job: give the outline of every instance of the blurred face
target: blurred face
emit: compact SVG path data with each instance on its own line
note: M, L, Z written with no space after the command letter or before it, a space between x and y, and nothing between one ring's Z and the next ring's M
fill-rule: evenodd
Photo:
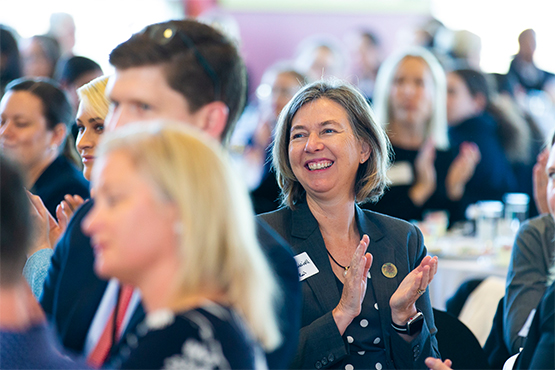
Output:
M97 193L94 207L83 222L83 228L86 234L91 235L95 258L94 271L103 278L115 277L124 282L140 286L142 281L157 274L164 274L170 266L174 266L177 262L178 239L174 231L174 224L178 220L176 208L173 204L162 197L147 178L137 171L128 154L122 151L115 151L98 161L93 177Z
M107 94L112 102L110 112L106 118L106 128L110 131L120 126L133 122L161 119L167 119L185 122L202 128L203 123L198 115L190 113L188 103L183 96L168 85L161 66L144 66L142 67L134 67L123 70L119 70L111 77L107 86Z
M432 75L427 65L422 59L414 57L408 57L399 63L398 68L395 74L390 94L390 103L391 114L390 121L393 121L417 126L424 129L431 118L433 109L434 83Z
M54 67L41 46L39 41L32 39L27 46L22 51L23 75L29 77L50 77L53 75Z
M95 159L95 150L100 138L104 131L104 118L93 112L93 110L87 107L87 101L83 100L79 105L76 119L76 123L78 128L78 134L76 142L76 147L81 157L83 165L83 175L87 180L91 180L91 173Z
M521 58L530 63L532 63L536 47L536 39L534 31L529 30L523 33L520 38L519 43L519 54Z
M5 94L0 103L0 114L1 118L0 131L0 146L2 153L20 165L23 171L27 172L40 165L48 158L57 153L57 148L51 148L55 141L53 131L47 129L47 123L46 119L43 115L43 108L42 101L38 97L27 91L10 91Z
M361 76L366 77L374 78L376 73L379 66L379 52L376 46L371 39L365 36L359 38L357 45L357 49L353 59L356 68L356 72L361 74Z
M321 98L303 106L293 118L290 135L289 152L289 159L290 165L297 179L312 199L337 199L343 197L350 200L354 199L354 188L356 176L359 165L368 159L370 152L367 144L362 145L355 137L348 119L347 113L343 107L334 101L325 98Z
M322 46L315 50L313 60L309 70L307 72L312 80L317 80L327 75L328 76L335 73L336 66L335 65L337 62L333 53L328 47Z
M471 94L463 79L457 73L449 73L447 76L447 113L448 123L452 126L454 126L469 118L473 117L479 114L481 110L477 101Z
M272 86L271 102L274 113L274 117L277 118L284 107L291 99L294 95L300 88L300 83L295 76L289 73L284 72L277 75L277 76Z
M548 205L551 215L555 218L555 145L551 149L546 168L548 179L547 193Z

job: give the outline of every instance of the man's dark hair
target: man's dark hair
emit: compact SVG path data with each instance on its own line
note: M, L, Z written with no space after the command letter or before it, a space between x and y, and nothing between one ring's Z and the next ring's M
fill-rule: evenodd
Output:
M110 54L110 62L115 68L123 70L134 67L163 65L168 85L184 96L193 114L207 104L217 100L224 102L229 109L229 116L221 138L223 143L227 142L237 120L242 112L245 103L246 73L244 63L234 43L220 32L205 24L192 20L175 20L148 26L142 32L135 34L128 40L116 47ZM191 41L200 57L195 52L178 34L165 44L159 43L149 35L156 34L155 30L165 27L171 28L181 33ZM201 60L202 58L215 73L215 77L219 82L220 93L218 97L214 80Z
M25 193L22 178L19 172L13 164L0 154L0 270L0 285L4 287L12 285L21 279L30 237L29 202Z

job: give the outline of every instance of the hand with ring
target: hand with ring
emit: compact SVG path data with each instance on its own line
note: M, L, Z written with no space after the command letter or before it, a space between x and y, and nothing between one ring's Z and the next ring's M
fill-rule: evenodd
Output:
M406 324L409 318L415 315L417 311L415 303L425 292L437 271L438 259L435 257L426 256L422 261L419 266L409 273L403 280L390 299L390 303L392 319L394 323L401 326Z

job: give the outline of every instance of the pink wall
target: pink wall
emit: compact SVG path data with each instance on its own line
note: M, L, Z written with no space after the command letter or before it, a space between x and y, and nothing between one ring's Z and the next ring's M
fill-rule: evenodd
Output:
M293 58L298 43L308 36L316 34L326 34L334 36L340 40L348 33L359 28L367 28L373 30L381 40L384 54L389 53L400 45L401 39L406 40L411 30L423 23L428 17L422 14L401 14L397 13L385 14L313 14L230 12L239 25L242 41L242 50L250 76L250 86L251 92L259 84L261 76L265 69L276 61Z

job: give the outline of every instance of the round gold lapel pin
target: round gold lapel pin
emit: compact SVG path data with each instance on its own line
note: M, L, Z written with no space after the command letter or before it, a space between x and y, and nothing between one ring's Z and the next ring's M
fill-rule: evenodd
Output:
M384 276L388 278L394 278L397 274L398 271L396 266L392 263L389 262L382 265L381 270Z

